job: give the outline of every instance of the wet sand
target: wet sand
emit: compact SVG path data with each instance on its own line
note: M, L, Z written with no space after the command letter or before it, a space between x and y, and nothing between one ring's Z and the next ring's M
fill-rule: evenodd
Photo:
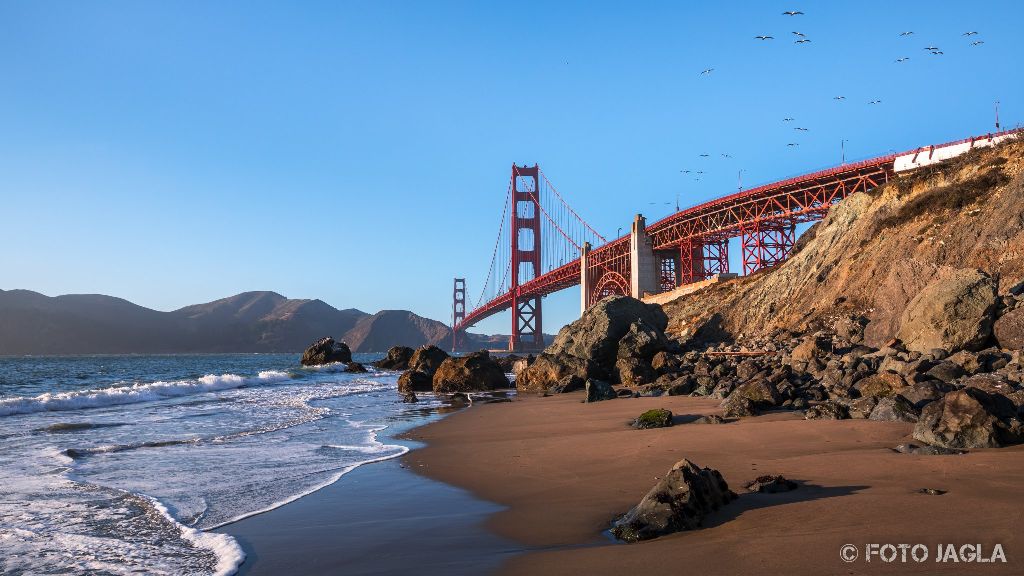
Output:
M490 516L485 525L497 535L519 542L531 553L507 557L498 573L511 575L616 574L651 572L717 574L1024 574L1024 543L1018 534L1024 522L1024 446L976 451L956 456L917 456L894 453L889 449L911 439L912 424L863 421L804 421L797 413L775 413L721 425L688 424L697 415L720 413L719 400L683 397L624 399L582 405L580 393L545 398L527 397L512 403L480 405L405 434L429 444L404 456L410 468L431 478L462 487L484 499L508 507ZM740 498L708 519L704 528L631 545L612 543L605 532L614 518L631 508L677 460L683 458L719 470ZM986 560L998 542L1005 552L1007 563L936 562L936 544L981 544ZM877 555L865 563L865 544L926 544L928 560L884 563ZM796 491L773 495L743 493L743 485L762 474L781 474L802 484ZM672 409L678 425L666 429L632 430L626 423L648 408ZM840 559L840 548L847 543L858 547L858 559L848 563ZM949 491L943 495L920 494L922 487Z

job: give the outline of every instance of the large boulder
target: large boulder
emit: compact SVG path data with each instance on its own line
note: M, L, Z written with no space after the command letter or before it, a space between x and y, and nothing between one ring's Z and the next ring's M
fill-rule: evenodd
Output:
M1000 348L1012 350L1017 350L1024 349L1024 306L1020 305L1003 315L995 321L993 328L994 336Z
M518 393L541 393L565 380L567 377L574 376L585 380L591 377L596 377L600 372L596 365L593 361L564 354L552 354L542 353L530 364L516 374L516 385Z
M398 384L400 393L404 393L421 391L426 392L433 391L433 378L437 370L445 360L449 357L447 353L434 345L427 345L419 348L414 352L408 362L408 370L399 377Z
M510 384L501 366L491 358L486 349L461 357L450 357L444 360L433 375L432 383L433 391L437 394L448 394L459 392L485 391L508 387Z
M642 323L643 330L652 329L663 334L667 324L667 317L658 305L645 303L630 297L613 297L603 299L586 311L580 319L562 328L552 344L545 350L546 354L557 356L564 355L591 360L609 376L614 369L620 342L638 320ZM659 350L650 351L651 356ZM650 350L645 345L644 350Z
M351 352L347 344L340 342L336 342L333 338L328 336L321 339L314 343L304 351L301 361L301 365L306 366L315 366L339 362L342 363L348 363L352 361Z
M668 347L668 341L664 334L663 330L647 324L643 320L639 319L630 325L628 332L618 342L617 359L627 359L631 358L649 360L657 353L665 351Z
M585 383L585 392L586 396L584 402L589 403L613 399L617 397L616 391L610 384L604 381L595 379L588 379Z
M669 410L660 408L646 411L633 421L632 427L638 429L645 429L669 427L673 425L673 413Z
M630 542L645 540L683 530L690 530L701 526L705 517L737 498L719 472L713 469L700 467L685 459L675 464L670 470L641 500L639 504L615 522L611 531L616 538Z
M404 370L408 369L410 361L414 353L412 348L404 346L394 346L388 350L387 355L382 359L373 363L374 367L387 370Z
M880 398L868 417L870 420L881 421L917 422L919 418L918 410L910 401L898 394L894 394Z
M615 375L620 383L625 386L634 386L647 384L653 382L657 377L657 373L646 360L632 357L627 357L618 359L615 365Z
M977 350L984 348L992 334L993 317L997 302L997 284L995 280L981 271L970 269L960 269L947 276L931 282L909 302L901 317L897 336L909 350L925 353L937 348L953 351L964 349Z
M782 398L777 388L765 377L757 376L740 385L736 389L731 392L730 397L744 397L750 400L756 408L771 408L777 406L782 402Z
M966 449L1003 446L1024 441L1024 426L1017 416L1016 407L1006 398L998 394L990 394L978 388L966 388L947 393L940 399L925 406L913 432L914 438L930 445L954 449Z

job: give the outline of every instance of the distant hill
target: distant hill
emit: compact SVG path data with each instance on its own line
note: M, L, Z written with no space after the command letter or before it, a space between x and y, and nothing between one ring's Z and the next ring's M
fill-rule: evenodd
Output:
M403 310L390 310L371 315L356 309L339 310L320 300L290 299L273 292L248 292L207 303L193 305L169 312L152 310L115 297L100 295L68 295L52 297L26 290L0 290L0 355L39 355L112 353L299 352L321 336L330 335L349 343L355 352L384 351L397 344L415 347L424 344L434 344L447 349L451 343L451 330L444 324ZM467 338L469 347L502 347L508 337L469 334Z

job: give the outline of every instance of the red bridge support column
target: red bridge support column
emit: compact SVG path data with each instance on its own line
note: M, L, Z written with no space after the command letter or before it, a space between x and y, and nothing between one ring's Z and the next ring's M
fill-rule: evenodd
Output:
M789 254L795 244L795 225L790 222L782 221L774 222L756 221L742 228L742 245L744 274L750 274L759 270L781 263Z
M538 204L539 176L539 167L517 166L513 163L512 172L511 249L511 292L513 299L513 320L509 346L509 351L543 350L543 345L541 296L524 296L519 286L541 275L541 212Z
M680 246L680 284L684 285L700 281L705 279L704 258L704 245L702 241L688 237Z
M728 239L707 241L704 246L704 265L705 279L718 274L725 274L729 273L728 249Z
M466 299L465 278L455 278L453 285L453 309L452 332L452 353L458 351L464 345L464 334L462 330L457 329L465 318L466 311L465 306Z

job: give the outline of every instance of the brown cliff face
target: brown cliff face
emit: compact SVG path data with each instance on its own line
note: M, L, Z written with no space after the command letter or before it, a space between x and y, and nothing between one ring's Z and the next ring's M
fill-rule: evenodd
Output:
M874 191L853 195L832 209L826 218L804 235L795 254L778 268L712 286L663 305L669 317L668 336L687 338L717 313L714 324L733 337L764 335L779 328L800 332L831 326L836 318L849 314L865 315L870 321L863 336L866 344L879 347L898 333L902 314L912 299L934 280L951 278L960 269L978 269L996 279L999 294L1006 294L1024 280L1024 142L1016 141L993 148L977 150L945 163L900 176Z

